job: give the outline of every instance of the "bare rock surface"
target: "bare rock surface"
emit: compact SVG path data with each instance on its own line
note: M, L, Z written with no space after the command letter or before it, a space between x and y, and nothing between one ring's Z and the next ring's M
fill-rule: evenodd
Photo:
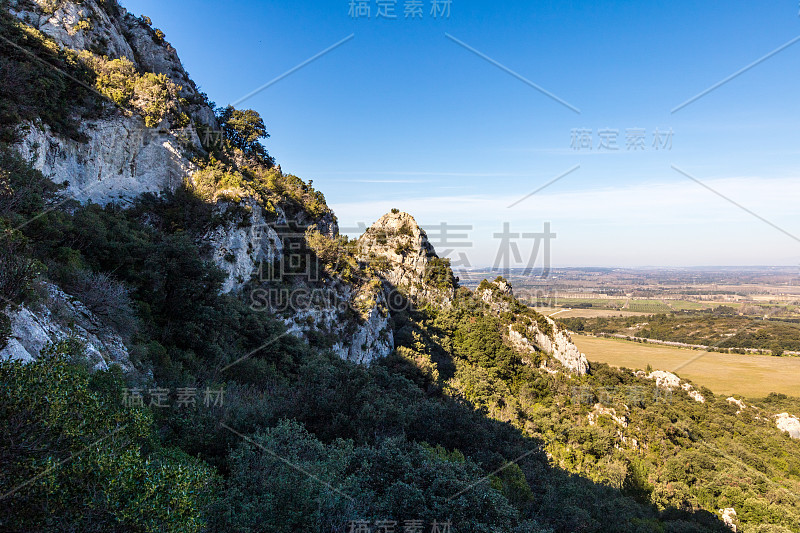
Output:
M534 353L538 351L546 353L558 361L568 372L580 375L588 374L589 364L585 355L575 346L567 332L561 329L554 320L536 313L544 323L540 325L538 321L528 320L519 322L515 325L511 324L507 326L509 340L514 348L523 353ZM483 285L477 291L478 296L496 313L505 313L512 310L513 296L513 290L505 279L498 279ZM549 330L544 332L542 328Z
M214 262L227 276L222 288L223 294L240 290L243 286L259 268L272 264L283 253L283 243L276 231L266 222L264 210L253 198L247 198L242 201L247 211L247 219L244 223L234 220L214 229L204 237L203 241L211 245ZM219 202L215 208L219 211L223 211L228 207L226 202Z
M164 130L146 128L141 117L116 116L109 119L86 121L81 128L90 139L85 143L53 135L47 126L30 125L17 149L24 158L32 162L34 167L57 183L68 183L66 195L81 202L91 201L103 205L110 203L125 203L144 193L156 193L177 188L196 168L183 154L184 141L177 133ZM200 144L192 129L193 143Z
M65 293L54 285L47 284L47 299L35 307L21 306L14 310L5 310L11 322L11 334L6 346L0 350L0 359L12 359L30 362L40 357L43 351L51 344L71 338L80 342L85 348L85 354L94 370L105 370L112 364L118 364L125 372L132 369L127 348L122 338L96 316L81 302Z
M639 377L643 377L656 381L656 386L670 390L680 389L685 391L691 398L700 403L705 403L705 399L701 393L695 389L690 383L684 382L676 375L670 372L660 370L656 370L648 374L643 371L638 371L633 374Z
M429 271L438 259L426 233L419 226L413 216L403 212L391 212L383 216L370 227L358 241L359 260L380 268L381 274L389 283L416 301L435 303L446 305L452 300L454 293L454 286L443 286L429 281Z
M800 419L785 412L775 415L775 422L778 429L789 434L792 439L800 439Z

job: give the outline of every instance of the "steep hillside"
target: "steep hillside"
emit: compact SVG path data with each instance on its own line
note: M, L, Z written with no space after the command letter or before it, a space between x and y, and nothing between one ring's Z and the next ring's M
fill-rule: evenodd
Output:
M3 30L8 39L2 44L7 60L3 62L8 76L29 75L31 69L48 69L44 63L57 47L61 48L70 77L59 81L66 84L58 120L30 109L41 102L20 102L20 106L10 106L22 123L18 150L39 170L59 183L68 183L68 194L81 201L91 200L103 204L111 201L128 200L144 192L158 192L180 186L184 177L196 169L189 154L193 150L203 150L198 133L218 127L213 110L182 67L175 50L145 20L131 15L113 1L89 0L80 3L15 0L8 4L9 13L26 24L21 27L6 19ZM79 83L95 90L87 92L87 99L100 108L89 114L77 117L69 95ZM70 135L62 135L64 122L74 122ZM49 91L40 97L58 100L58 93ZM4 112L3 122L15 118ZM11 86L9 92L25 88ZM94 84L85 83L95 77Z
M345 531L418 521L428 530L450 523L453 531L730 531L800 531L800 443L791 439L800 407L795 399L775 396L741 406L658 370L645 375L590 364L556 323L519 302L505 279L485 280L475 292L463 288L412 216L396 209L380 218L357 241L340 236L335 215L312 184L281 170L262 143L268 136L264 122L254 110L216 109L190 80L164 34L110 0L10 0L0 4L0 382L0 531Z

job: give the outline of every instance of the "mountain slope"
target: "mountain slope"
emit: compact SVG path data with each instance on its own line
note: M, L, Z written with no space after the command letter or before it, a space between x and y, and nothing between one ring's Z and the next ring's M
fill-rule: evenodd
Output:
M162 34L109 0L66 2L15 0L3 4L0 67L17 75L2 78L0 166L0 356L0 464L0 528L8 530L75 531L349 531L361 522L422 520L426 530L447 521L458 531L727 531L723 516L744 531L798 531L800 446L776 428L767 413L800 410L795 399L773 396L744 411L707 391L589 363L554 322L519 303L503 278L485 282L474 292L459 286L446 259L439 258L412 216L396 210L380 218L355 242L339 236L336 219L319 190L280 169L259 142L267 132L257 112L213 109L191 81ZM42 79L53 87L49 95L31 98ZM70 468L51 468L75 455Z

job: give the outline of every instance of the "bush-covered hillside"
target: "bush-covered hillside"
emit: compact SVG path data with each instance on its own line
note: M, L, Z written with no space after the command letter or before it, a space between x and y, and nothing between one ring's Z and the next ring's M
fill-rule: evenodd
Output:
M0 9L4 37L88 85L74 86L16 47L0 43L0 69L18 69L25 76L0 78L0 350L10 343L11 316L22 310L45 313L75 335L49 346L35 362L0 361L0 531L248 532L454 531L461 532L727 532L718 509L734 507L740 532L800 532L800 445L774 427L773 413L798 408L796 399L774 396L743 409L702 389L703 404L680 389L670 391L628 371L597 365L586 375L567 372L542 351L525 351L509 340L512 331L522 336L535 325L547 337L555 335L551 323L507 294L487 299L457 285L446 261L436 260L419 281L455 295L444 305L405 305L389 315L395 350L365 366L338 357L323 334L305 341L289 333L284 317L250 305L246 292L222 293L226 275L211 258L208 232L240 222L250 199L263 208L270 223L279 211L306 230L298 239L321 272L321 284L395 291L380 275L383 264L358 260L354 243L319 231L320 222L335 220L322 194L300 178L282 172L261 143L268 134L262 118L252 110L216 109L222 141L188 149L195 173L174 190L142 195L126 206L76 202L16 152L21 127L39 119L57 134L81 140L80 118L122 111L173 127L209 128L196 120L170 80L92 52L62 50ZM76 318L49 300L55 284L124 341L134 370L89 368L86 345L78 340ZM40 79L54 88L31 97L25 90ZM286 287L308 282L297 273L281 281ZM101 6L113 16L116 4L107 0ZM359 309L349 309L354 321L364 321Z

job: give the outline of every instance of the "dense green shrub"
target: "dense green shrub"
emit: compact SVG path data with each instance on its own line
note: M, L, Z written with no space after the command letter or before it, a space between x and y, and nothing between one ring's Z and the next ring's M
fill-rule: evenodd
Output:
M0 528L5 530L46 531L199 531L205 526L201 512L208 504L215 478L211 470L176 450L163 449L152 436L148 411L123 408L120 377L112 373L100 373L89 377L81 368L70 365L67 358L80 356L75 345L64 343L54 347L51 354L31 363L0 361L0 477Z
M139 73L133 63L126 58L122 58L110 60L87 51L81 51L77 57L96 73L95 85L98 91L120 107L137 111L144 119L146 126L150 128L157 126L168 115L176 113L178 109L178 97L181 87L176 85L164 74L157 74L149 72Z
M22 225L33 216L55 203L58 198L58 194L65 186L57 185L37 171L26 161L7 145L0 142L0 216L8 220L13 225Z
M51 127L55 132L77 139L83 138L79 132L77 114L95 112L98 100L87 87L94 83L93 73L80 62L74 52L63 50L51 39L32 27L19 22L7 12L4 5L0 3L0 33L5 38L0 41L0 142L13 142L19 139L18 125L24 121L39 121Z
M0 312L10 305L22 304L33 288L33 283L42 270L42 264L23 253L23 241L19 234L10 230L4 230L0 235Z
M450 291L455 289L457 281L452 272L449 259L434 257L429 261L427 269L425 273L425 281L426 283L443 291Z
M252 109L244 110L238 110L229 105L218 113L218 118L226 138L234 148L241 150L246 157L255 157L262 161L269 163L271 167L273 162L260 140L269 138L264 122L260 115Z

